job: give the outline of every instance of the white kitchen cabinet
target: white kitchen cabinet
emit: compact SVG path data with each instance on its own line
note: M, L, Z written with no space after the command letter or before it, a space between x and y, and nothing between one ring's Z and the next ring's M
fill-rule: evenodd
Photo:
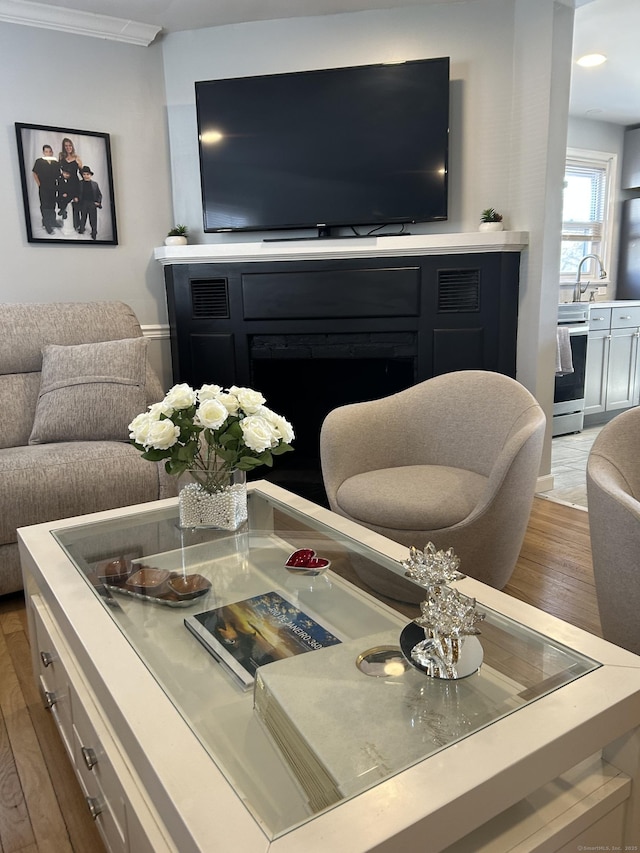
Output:
M591 306L589 324L590 328L587 352L585 390L585 415L590 415L625 409L638 404L640 399L640 304L613 303L610 307Z

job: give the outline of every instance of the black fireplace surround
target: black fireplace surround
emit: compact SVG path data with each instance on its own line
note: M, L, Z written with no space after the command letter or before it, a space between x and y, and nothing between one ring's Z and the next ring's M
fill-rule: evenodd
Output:
M274 479L280 478L292 491L300 491L291 480L311 478L319 471L318 437L322 421L330 409L346 403L382 397L439 374L462 369L487 369L515 376L519 265L519 252L486 252L478 253L400 257L246 262L174 263L164 267L168 304L174 381L198 387L206 383L247 386L262 391L270 407L286 417L294 426L296 452L278 459Z

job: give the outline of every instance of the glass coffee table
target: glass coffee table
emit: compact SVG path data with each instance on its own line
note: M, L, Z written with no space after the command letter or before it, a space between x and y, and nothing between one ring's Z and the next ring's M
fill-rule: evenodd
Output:
M594 833L604 814L623 843L638 815L637 794L630 796L631 758L640 718L640 659L466 577L454 585L478 601L483 661L477 672L457 680L433 679L411 665L400 651L400 634L420 611L415 602L427 594L402 576L406 549L270 484L261 482L249 486L249 521L238 531L179 529L175 499L22 529L19 533L35 668L45 703L50 707L108 848L115 850L219 850L232 844L237 850L330 850L406 849L407 838L429 839L428 850L473 850L474 833L511 833L526 800L555 802L555 819L574 810L577 830ZM599 804L588 823L588 798Z

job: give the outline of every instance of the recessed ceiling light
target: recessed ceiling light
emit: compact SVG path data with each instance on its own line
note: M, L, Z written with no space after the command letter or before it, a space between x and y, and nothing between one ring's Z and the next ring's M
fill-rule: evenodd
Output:
M593 67L598 66L602 64L607 61L607 57L601 54L596 53L592 54L588 54L581 57L577 60L577 64L583 67Z

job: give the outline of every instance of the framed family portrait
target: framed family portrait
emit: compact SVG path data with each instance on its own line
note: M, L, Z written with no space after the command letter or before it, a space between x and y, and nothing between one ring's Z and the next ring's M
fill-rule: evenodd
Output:
M117 233L109 135L105 133L21 123L15 123L27 236L29 242L68 245L117 245Z

